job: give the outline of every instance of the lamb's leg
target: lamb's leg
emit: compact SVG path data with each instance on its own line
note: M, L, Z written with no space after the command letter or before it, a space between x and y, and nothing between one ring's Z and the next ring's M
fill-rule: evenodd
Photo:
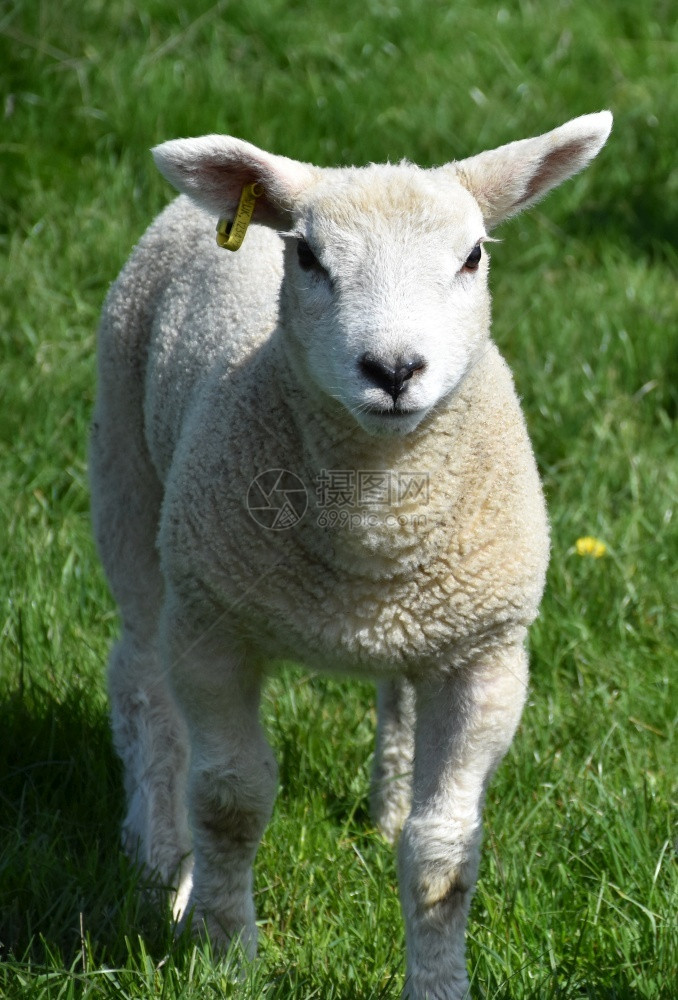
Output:
M277 766L259 722L261 676L239 657L217 654L205 645L184 643L184 652L175 644L171 669L175 691L188 727L191 752L188 785L189 813L193 837L194 855L193 886L186 913L196 934L206 929L217 950L223 951L236 942L250 958L256 952L257 936L252 889L252 866L261 837L270 818L277 789Z
M381 682L377 691L377 732L370 800L372 818L388 841L395 842L410 811L415 712L414 707L414 690L405 680Z
M447 679L416 685L416 729L412 811L404 826L399 846L400 887L407 939L407 978L404 995L409 1000L460 1000L468 995L464 940L466 921L478 869L483 798L489 778L511 743L524 702L527 676L526 652L520 644L451 674Z
M165 591L156 545L162 490L145 445L140 414L140 391L134 373L103 366L90 457L93 521L100 554L113 593L120 608L123 626L121 638L110 653L108 675L114 745L123 763L128 809L123 829L123 844L129 856L155 872L162 884L172 890L174 911L180 909L190 887L190 845L185 798L187 759L186 736L160 664L156 634ZM102 328L103 342L110 333L106 321ZM104 344L102 350L116 351Z
M186 902L190 888L192 860L185 799L185 786L188 756L185 730L160 669L154 643L141 643L130 630L125 630L121 639L113 648L109 662L109 686L114 746L123 763L127 806L127 812L123 827L123 845L129 856L156 874L162 885L170 889L174 914L178 916Z

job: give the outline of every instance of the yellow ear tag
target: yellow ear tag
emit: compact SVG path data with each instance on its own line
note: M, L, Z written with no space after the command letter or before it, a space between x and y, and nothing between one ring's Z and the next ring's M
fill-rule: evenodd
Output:
M237 251L241 247L253 214L257 199L263 194L263 188L261 184L255 183L244 185L236 211L234 220L231 222L225 218L219 219L217 227L217 243L219 247L233 251Z

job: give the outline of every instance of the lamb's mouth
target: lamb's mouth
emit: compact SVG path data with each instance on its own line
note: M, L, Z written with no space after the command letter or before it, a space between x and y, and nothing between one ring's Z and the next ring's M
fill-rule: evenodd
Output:
M391 407L385 408L375 407L364 410L364 412L370 415L392 419L397 418L410 417L420 412L414 409L408 410L396 407Z
M427 412L425 408L407 409L399 407L383 407L375 406L362 410L355 414L359 423L368 433L378 435L406 435L416 428Z

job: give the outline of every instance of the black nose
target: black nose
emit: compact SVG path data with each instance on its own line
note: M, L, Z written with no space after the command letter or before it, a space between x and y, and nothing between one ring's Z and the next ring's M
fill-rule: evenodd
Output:
M401 392L406 381L412 378L413 372L425 369L425 362L420 358L415 358L408 360L397 358L393 367L387 364L367 351L358 362L361 373L376 386L384 390L392 397L394 404Z

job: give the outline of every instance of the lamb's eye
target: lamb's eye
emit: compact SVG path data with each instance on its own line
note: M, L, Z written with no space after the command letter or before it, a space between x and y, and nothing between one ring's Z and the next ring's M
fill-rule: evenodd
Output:
M471 252L465 262L463 269L466 271L477 271L481 259L482 253L480 244L477 244Z
M305 240L299 239L297 243L297 250L298 260L301 268L306 271L316 270L321 271L323 270L322 266Z

